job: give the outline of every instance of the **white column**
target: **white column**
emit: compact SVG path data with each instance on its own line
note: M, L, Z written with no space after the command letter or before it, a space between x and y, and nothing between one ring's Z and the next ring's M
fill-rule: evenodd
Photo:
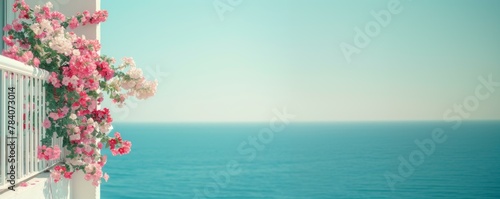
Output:
M100 197L100 186L96 187L93 186L91 181L87 181L84 179L84 175L83 171L79 171L74 173L71 180L70 181L71 199L99 199Z

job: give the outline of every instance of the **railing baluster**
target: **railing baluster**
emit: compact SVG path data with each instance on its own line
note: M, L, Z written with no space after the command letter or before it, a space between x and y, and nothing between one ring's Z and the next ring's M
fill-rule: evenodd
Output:
M22 134L23 138L22 139L23 147L21 148L23 152L22 151L23 156L21 160L21 161L23 163L22 167L22 171L23 169L21 176L23 177L27 175L27 163L26 159L28 155L28 150L27 150L29 146L27 142L29 127L30 123L29 118L29 84L28 80L26 76L21 76L24 94L23 98L24 102L23 117L23 125Z
M24 134L25 142L25 155L24 159L25 163L25 172L24 172L26 175L29 174L29 168L30 160L29 162L30 150L30 142L29 142L31 134L31 126L33 125L33 121L31 116L32 110L31 104L32 92L31 90L32 86L31 82L31 78L26 78L26 88L25 86L26 94L26 107L25 111L26 119L25 124L26 122Z
M20 169L19 178L21 178L25 176L26 172L26 163L25 159L27 155L26 152L27 152L26 137L26 130L28 126L27 105L28 86L27 84L26 77L22 75L18 75L18 81L21 88L22 86L22 92L20 92L22 95L23 107L20 111L20 113L18 113L22 116L18 119L22 120L22 127L20 130L19 138L18 139L21 145L18 149L22 152L20 152L21 156L19 157Z
M31 165L34 173L38 171L37 166L37 160L36 156L38 133L40 129L42 123L40 121L40 112L39 110L41 105L40 104L40 96L41 94L40 89L41 83L40 79L35 79L37 80L33 80L36 82L35 97L36 95L35 106L35 112L34 112L37 124L35 127L35 131L33 133L33 141L32 139L33 147L32 149L33 153L32 163Z
M22 168L22 172L21 176L24 177L27 173L28 168L27 167L27 163L26 159L28 156L28 150L27 150L29 146L27 142L28 135L30 122L29 117L29 83L25 75L21 77L23 88L24 94L23 98L24 102L23 113L23 127L22 131L23 139L22 137L23 147L19 149L21 149L23 154L21 161L23 163Z
M34 120L34 105L33 100L35 96L34 93L34 89L35 85L33 80L35 79L31 77L30 76L29 82L30 96L29 100L30 104L30 109L29 113L30 117L30 125L28 133L28 140L27 142L29 147L27 148L29 156L27 158L27 171L28 175L32 173L32 165L33 161L32 159L33 153L32 146L33 148L33 143L32 138L33 140L33 134L36 123L36 120Z
M31 163L30 164L31 172L35 172L35 166L36 158L35 160L36 152L35 144L36 142L36 132L40 123L38 123L38 118L36 114L37 111L36 110L38 107L36 98L37 100L38 96L38 79L32 79L33 83L33 88L34 86L33 93L33 102L32 100L33 106L33 130L31 133L31 154L32 154L30 158Z
M29 146L27 142L29 127L30 123L29 118L29 84L28 80L26 76L22 76L21 79L23 83L23 88L24 94L25 94L23 98L24 102L23 117L23 129L22 133L23 139L22 138L23 146L21 149L23 150L23 156L21 161L23 162L22 170L22 177L26 176L28 172L27 163L26 159L28 156L28 148Z
M25 76L23 76L23 86L25 95L23 99L25 100L25 107L23 111L23 117L24 121L23 130L23 146L24 144L23 151L23 156L24 156L22 161L24 162L23 167L23 177L28 174L28 164L27 159L29 156L29 144L28 140L29 136L29 128L31 124L29 113L30 113L29 100L30 93L29 92L29 79Z
M18 90L17 95L18 93L17 99L20 101L18 110L17 108L18 117L17 115L18 124L17 135L18 145L17 149L18 151L17 164L18 162L17 169L18 169L17 178L22 178L23 176L23 164L24 166L23 158L24 146L22 140L23 142L23 132L24 132L22 119L23 117L25 101L24 98L24 84L23 79L21 75L15 75L16 79L17 89Z
M23 150L23 158L22 160L24 164L23 165L23 173L22 175L23 177L28 174L28 164L27 159L29 156L29 144L28 140L29 136L29 128L31 124L30 118L29 115L30 111L29 102L30 91L29 86L29 79L25 76L22 77L23 83L23 89L25 94L23 99L25 100L25 106L23 112L23 117L24 121L23 128L23 143L24 147L22 148Z
M42 117L46 118L48 114L47 115L46 104L47 106L46 101L45 95L46 91L45 87L43 87L43 91L44 95L42 95L42 101L44 105L43 104L41 113L42 112L44 116ZM41 160L40 163L40 170L43 170L43 167L45 167L46 162L45 160ZM46 130L45 128L42 129L41 138L45 138ZM41 143L41 139L38 141L40 145L42 145Z
M28 150L30 155L29 156L28 161L29 171L30 175L33 171L33 145L34 130L37 124L37 122L34 114L36 106L35 108L34 100L36 95L35 94L35 89L36 85L33 77L31 77L30 80L30 117L31 119L29 131L29 146Z
M40 103L39 109L38 111L41 117L42 118L43 118L45 114L44 111L43 112L45 106L43 97L45 93L41 90L40 100L39 105ZM41 147L41 143L40 141L42 137L42 133L44 129L43 127L39 129L39 132L37 132L36 147L36 151L40 145ZM41 166L42 164L41 160L37 160L39 159L37 158L36 170L39 171L41 170Z

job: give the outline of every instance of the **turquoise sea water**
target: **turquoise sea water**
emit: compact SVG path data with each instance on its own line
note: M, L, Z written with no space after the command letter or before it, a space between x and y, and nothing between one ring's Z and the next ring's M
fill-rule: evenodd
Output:
M401 122L396 123L291 123L282 131L271 134L263 134L264 145L258 138L260 129L268 127L267 123L243 124L114 124L114 130L121 132L123 137L133 142L132 153L121 157L110 157L106 169L110 176L109 182L102 184L101 197L105 199L150 198L230 198L239 199L262 198L500 198L500 122L467 122L454 131L450 123L430 122ZM436 137L440 144L433 140L432 133L435 128L441 128L443 133ZM390 183L395 181L393 191L385 176L392 176ZM421 148L415 144L415 140L428 144ZM257 138L257 145L250 144L253 137ZM409 169L408 165L400 162L407 162L413 170ZM434 143L435 147L431 147L430 140Z

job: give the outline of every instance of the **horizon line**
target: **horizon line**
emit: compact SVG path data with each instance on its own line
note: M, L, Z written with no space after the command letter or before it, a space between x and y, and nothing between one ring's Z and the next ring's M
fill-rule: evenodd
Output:
M270 121L162 121L164 122L158 121L149 122L145 121L134 122L128 121L116 121L115 124L124 124L122 123L129 124L256 124L267 123ZM310 120L312 121L303 120L305 121L293 121L293 120L288 123L402 123L425 122L444 122L448 123L454 121L434 120L339 120L333 121L327 120L323 121L317 120L319 121ZM467 120L462 120L462 122L500 122L500 119L465 119Z

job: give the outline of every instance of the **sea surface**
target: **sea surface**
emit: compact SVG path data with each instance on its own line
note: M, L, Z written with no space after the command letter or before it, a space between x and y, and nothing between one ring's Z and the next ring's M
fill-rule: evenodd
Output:
M500 198L500 122L485 122L465 122L457 129L452 128L452 123L438 122L322 123L291 123L271 129L268 123L228 124L132 124L114 123L114 131L119 131L124 139L131 140L133 144L131 154L119 157L109 157L105 170L110 176L109 181L102 184L101 199L153 198L157 199L176 198L221 198L242 199L265 198L396 198Z

